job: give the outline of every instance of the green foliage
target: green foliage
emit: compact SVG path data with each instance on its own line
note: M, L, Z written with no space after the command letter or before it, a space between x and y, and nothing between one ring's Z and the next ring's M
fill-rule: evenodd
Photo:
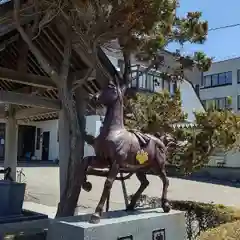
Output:
M180 92L181 91L177 90L174 96L170 97L169 91L158 92L150 94L145 94L137 93L135 97L129 99L125 99L125 122L128 127L140 130L140 131L153 134L157 132L162 132L167 130L172 133L173 129L172 124L180 122L184 120L186 116L181 110L181 103Z
M203 236L207 236L203 232L216 227L222 224L235 221L240 220L240 210L232 207L228 207L223 205L217 204L218 205L189 201L171 201L172 208L176 210L184 211L185 213L186 224L187 238L189 240L195 240L202 232ZM138 204L140 206L148 206L154 208L161 207L161 199L154 197L149 197L145 195L142 195ZM198 240L218 239L222 239L220 238L201 238Z
M95 1L89 0L72 0L60 1L54 0L50 2L40 1L35 8L42 13L38 28L42 29L44 25L49 23L60 15L64 15L64 20L68 19L79 37L79 41L85 48L89 48L89 52L94 53L97 46L104 46L113 40L118 40L124 52L132 53L141 52L148 55L149 59L154 59L155 56L159 54L159 50L165 48L170 42L177 42L181 44L188 42L201 44L206 41L208 29L208 23L201 19L201 12L189 12L183 17L177 16L177 9L180 5L178 0L99 0ZM211 59L205 57L200 60L202 62L209 62ZM205 63L202 63L197 66L204 65L209 65ZM195 64L194 57L192 63Z
M129 128L138 129L144 132L153 134L160 133L161 136L164 133L169 133L173 135L180 144L178 146L174 152L172 152L168 159L168 162L179 167L182 172L186 174L198 169L209 162L209 158L215 150L219 150L226 151L232 149L239 149L240 122L236 115L229 109L222 110L218 110L211 108L205 112L194 112L196 120L195 123L196 127L192 128L177 128L175 123L183 123L187 116L182 111L180 93L178 89L172 98L169 93L165 91L159 93L149 94L137 94L135 98L125 100L125 123Z
M212 58L208 58L203 52L196 52L194 55L193 60L200 71L205 72L203 71L208 71L208 70L210 67L212 62Z

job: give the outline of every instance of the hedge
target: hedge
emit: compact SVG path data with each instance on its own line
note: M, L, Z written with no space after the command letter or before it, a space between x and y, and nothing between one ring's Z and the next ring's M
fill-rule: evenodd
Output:
M240 220L240 210L232 207L227 207L223 205L219 205L209 204L199 202L187 201L171 201L172 208L176 210L185 211L186 224L187 240L195 240L201 233L206 231L209 229L216 228L222 224L235 221ZM154 208L161 207L161 199L154 197L149 197L145 195L142 195L139 202L138 201L138 206L143 206L150 207Z
M4 236L3 240L46 240L47 238L47 231L41 231L43 232L35 233L31 233L25 234L23 233L15 235L8 235Z
M235 221L235 222L223 224L216 228L211 229L201 234L200 235L198 239L199 240L238 240L240 239L240 221Z

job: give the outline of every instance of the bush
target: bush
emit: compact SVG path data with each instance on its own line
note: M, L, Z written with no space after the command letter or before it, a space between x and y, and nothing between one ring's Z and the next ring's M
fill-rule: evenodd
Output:
M237 221L235 222L223 224L217 228L211 229L203 233L199 236L198 240L236 240L240 239L240 221Z
M194 240L203 232L211 228L215 228L222 224L235 221L240 219L240 210L232 207L227 207L223 205L218 205L202 203L198 202L186 201L171 201L172 208L176 210L185 211L186 224L187 240ZM154 208L161 207L161 199L154 197L147 197L146 195L142 195L138 204L138 206L146 206Z

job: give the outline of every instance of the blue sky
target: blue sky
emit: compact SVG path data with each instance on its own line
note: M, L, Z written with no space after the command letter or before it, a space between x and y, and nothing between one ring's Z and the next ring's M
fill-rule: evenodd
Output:
M240 23L240 0L230 0L226 1L220 0L180 0L180 7L178 10L178 15L183 15L189 11L201 11L203 15L202 16L203 19L208 21L209 25L209 28L214 28L227 25L236 24ZM204 51L209 57L214 57L214 61L222 60L234 57L240 57L240 26L238 27L225 29L213 31L210 31L208 35L208 40L202 45L184 44L183 52L190 54L196 51ZM171 50L175 48L175 45L169 47Z

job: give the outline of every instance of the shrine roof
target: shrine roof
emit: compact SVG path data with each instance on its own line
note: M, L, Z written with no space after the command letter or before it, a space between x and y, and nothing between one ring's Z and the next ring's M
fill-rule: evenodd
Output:
M13 18L13 2L8 0L0 0L0 89L4 91L31 94L51 99L58 99L58 93L55 87L44 88L44 87L33 86L26 81L18 81L8 78L7 79L3 73L11 71L12 76L15 72L14 76L18 74L18 60L21 55L20 36L15 26L15 22ZM64 49L64 37L62 28L64 20L62 16L58 16L55 20L52 21L37 32L33 40L34 45L38 48L49 63L53 65L55 69L59 70L63 59ZM81 47L79 44L74 44L70 65L70 73L76 73L89 68L85 58ZM85 89L89 93L97 93L108 80L102 69L97 67L96 70L96 75L84 83L81 87ZM44 78L49 78L48 74L43 69L40 65L32 52L28 50L27 61L27 74L34 75ZM22 1L21 15L20 19L22 27L24 27L33 22L33 5L27 2L30 1ZM113 75L117 72L112 64L100 47L98 50L98 56L101 62L105 67L110 75ZM36 121L43 120L58 118L58 111L41 114L35 117L26 119ZM95 106L88 105L88 114L95 112ZM17 109L24 109L30 107L28 106L15 104Z

